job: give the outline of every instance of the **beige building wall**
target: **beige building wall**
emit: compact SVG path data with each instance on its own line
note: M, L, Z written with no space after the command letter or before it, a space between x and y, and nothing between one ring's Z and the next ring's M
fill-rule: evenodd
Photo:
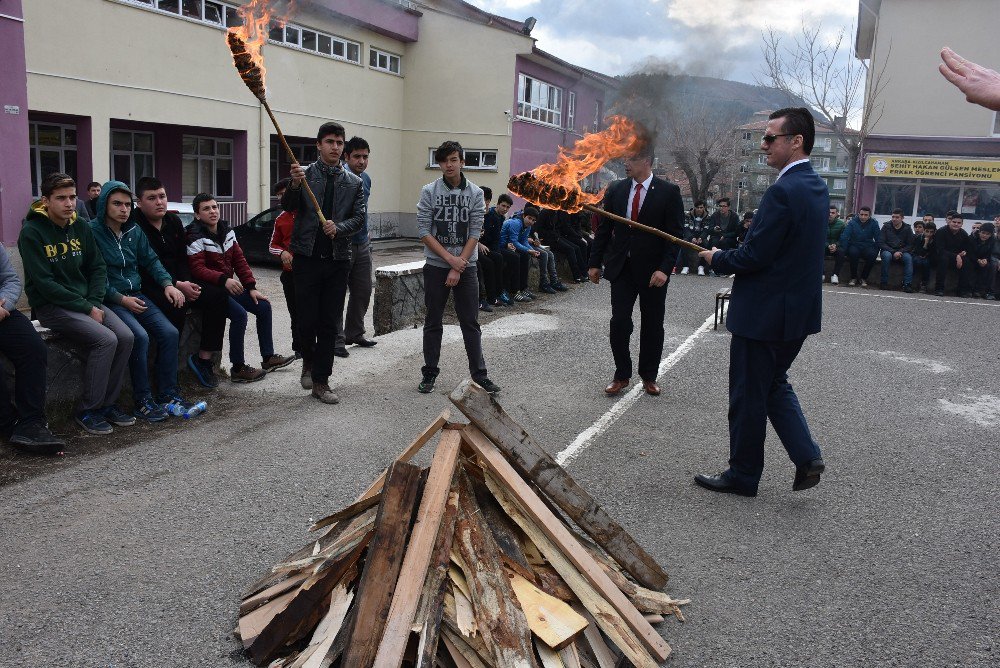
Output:
M967 58L996 69L1000 63L1000 40L997 35L997 19L1000 14L1000 2L993 0L881 0L872 73L885 62L883 78L886 83L878 101L883 103L882 117L871 129L872 134L885 135L991 137L995 113L966 102L964 96L940 75L937 68L941 61L939 53L943 46L950 46Z

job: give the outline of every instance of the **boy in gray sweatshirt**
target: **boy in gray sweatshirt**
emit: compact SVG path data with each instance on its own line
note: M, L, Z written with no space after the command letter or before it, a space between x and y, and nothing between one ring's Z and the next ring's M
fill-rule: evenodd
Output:
M500 388L489 380L482 352L481 329L478 322L479 288L477 273L477 244L482 231L485 209L483 191L463 175L464 151L457 141L445 141L435 152L435 159L443 173L442 178L423 186L417 208L418 234L425 247L424 285L426 313L423 335L424 366L418 392L430 393L440 370L438 366L443 330L443 313L450 291L454 288L455 311L461 327L472 379L490 393L499 392Z

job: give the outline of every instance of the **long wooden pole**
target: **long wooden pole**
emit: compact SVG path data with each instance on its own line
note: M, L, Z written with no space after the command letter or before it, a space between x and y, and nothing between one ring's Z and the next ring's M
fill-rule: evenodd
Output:
M260 99L271 120L276 130L279 139L286 151L292 164L299 164L297 158L288 144L279 125L266 100L267 99ZM307 181L303 179L302 183L308 196L316 210L322 226L327 222L324 215L321 207L315 195L309 185Z
M585 204L582 208L588 211L641 230L645 232L659 236L673 243L697 252L701 252L709 249L707 249L685 240L672 235L659 229L638 223L629 219L612 213L593 205Z

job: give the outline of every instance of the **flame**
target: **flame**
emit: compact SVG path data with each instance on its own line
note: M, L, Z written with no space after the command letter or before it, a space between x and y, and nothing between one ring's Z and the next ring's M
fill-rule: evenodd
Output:
M642 149L647 139L644 133L628 118L621 116L611 116L609 127L601 132L587 134L569 148L560 147L557 163L541 165L530 172L510 178L509 187L513 192L537 205L548 208L557 208L572 213L580 211L585 204L596 205L603 199L603 192L595 194L582 192L579 182L597 171L610 160L632 154Z
M264 100L265 86L266 69L261 49L268 39L271 26L283 28L294 9L295 1L291 0L284 12L279 12L274 6L277 0L252 0L247 4L240 6L237 11L243 20L243 25L229 28L227 32L227 41L234 58L234 62L244 82L257 97Z

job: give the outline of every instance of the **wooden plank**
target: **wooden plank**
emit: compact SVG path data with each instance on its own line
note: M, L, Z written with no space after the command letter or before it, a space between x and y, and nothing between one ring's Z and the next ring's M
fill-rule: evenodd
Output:
M565 665L558 651L554 650L543 642L536 638L535 641L535 648L537 652L543 668L565 668Z
M645 588L630 581L617 569L615 564L609 560L597 550L585 545L600 566L619 589L624 593L640 612L662 615L669 614L674 615L681 621L685 621L679 607L690 603L690 599L674 599L666 593Z
M375 525L374 534L356 595L356 616L349 631L342 661L343 668L369 668L373 664L399 574L421 485L421 468L398 460L390 466Z
M376 506L380 500L380 493L377 493L364 498L344 508L339 511L321 519L314 523L308 530L312 532L331 525L342 520L351 518L372 507Z
M248 648L258 636L263 629L267 627L276 615L283 610L299 590L297 589L287 592L275 598L268 603L255 609L248 614L240 618L238 628L239 635L244 645L244 648Z
M274 585L244 600L241 604L239 610L239 615L242 617L264 605L280 595L299 585L308 578L308 573L301 573Z
M467 379L451 394L450 399L469 420L494 442L524 475L536 483L557 505L643 585L655 589L662 589L666 584L668 576L655 560L616 522L603 509L512 417L483 389Z
M469 645L461 636L450 629L445 629L442 635L442 638L449 653L459 668L490 668L490 664L487 664L474 648Z
M477 479L472 484L485 521L502 552L506 563L528 581L534 581L534 574L523 549L520 532L499 506L483 483Z
M344 622L353 598L353 593L346 582L354 578L346 577L334 590L331 596L331 601L327 612L317 627L310 641L309 645L290 666L290 668L322 668L327 654L332 646Z
M451 413L446 407L425 429L422 433L415 438L396 458L395 462L409 462L431 438L447 425ZM359 498L359 502L379 493L384 485L389 468L385 470L368 488Z
M415 668L433 668L437 651L443 611L443 600L447 589L449 564L458 509L458 499L459 495L457 477L453 477L452 482L434 549L430 566L424 583L416 620L420 625Z
M533 570L537 584L545 592L561 600L566 601L576 600L573 593L555 570L547 562L543 565L537 565L533 567Z
M597 661L599 668L615 668L616 662L616 657L605 642L595 620L583 606L578 603L573 606L578 612L584 616L589 623L587 628L584 631L584 638L590 648L591 652Z
M477 623L486 645L491 650L496 668L537 668L531 641L531 633L524 613L518 604L510 583L502 569L499 549L482 517L467 475L462 470L459 474L460 493L455 542L465 563L470 570L466 574L473 599Z
M566 668L581 668L581 664L577 647L575 642L559 652L560 658Z
M399 573L399 577L374 663L375 668L398 668L402 661L425 579L427 575L455 471L461 444L461 433L453 430L443 432L438 446L435 452L418 510L416 521Z
M264 627L247 649L248 656L258 665L262 665L273 657L281 647L294 642L305 636L312 628L304 628L303 619L312 612L320 609L320 603L329 597L334 588L353 567L368 544L367 539L355 546L353 551L337 560L318 565L315 573L297 589L290 592L293 596L265 628Z
M552 649L559 650L572 643L574 638L588 625L587 620L566 603L546 593L517 573L509 573L512 587L525 614L529 627L534 634Z
M507 499L517 499L516 506L508 507L514 502L497 497L506 512L523 530L581 600L586 604L570 577L579 575L610 607L658 661L665 661L671 650L669 646L609 578L563 523L553 515L496 447L481 431L471 425L463 433L463 440L475 450L481 461L489 471L486 477L487 484L495 496L502 491ZM566 569L555 562L557 558L563 561L567 560L574 568ZM600 621L602 615L588 606L588 610ZM540 538L544 540L552 548L542 544ZM524 522L525 517L531 518L529 522Z
M444 596L445 614L455 620L455 628L463 636L470 637L478 634L478 628L475 617L475 612L470 599L463 594L456 586Z

